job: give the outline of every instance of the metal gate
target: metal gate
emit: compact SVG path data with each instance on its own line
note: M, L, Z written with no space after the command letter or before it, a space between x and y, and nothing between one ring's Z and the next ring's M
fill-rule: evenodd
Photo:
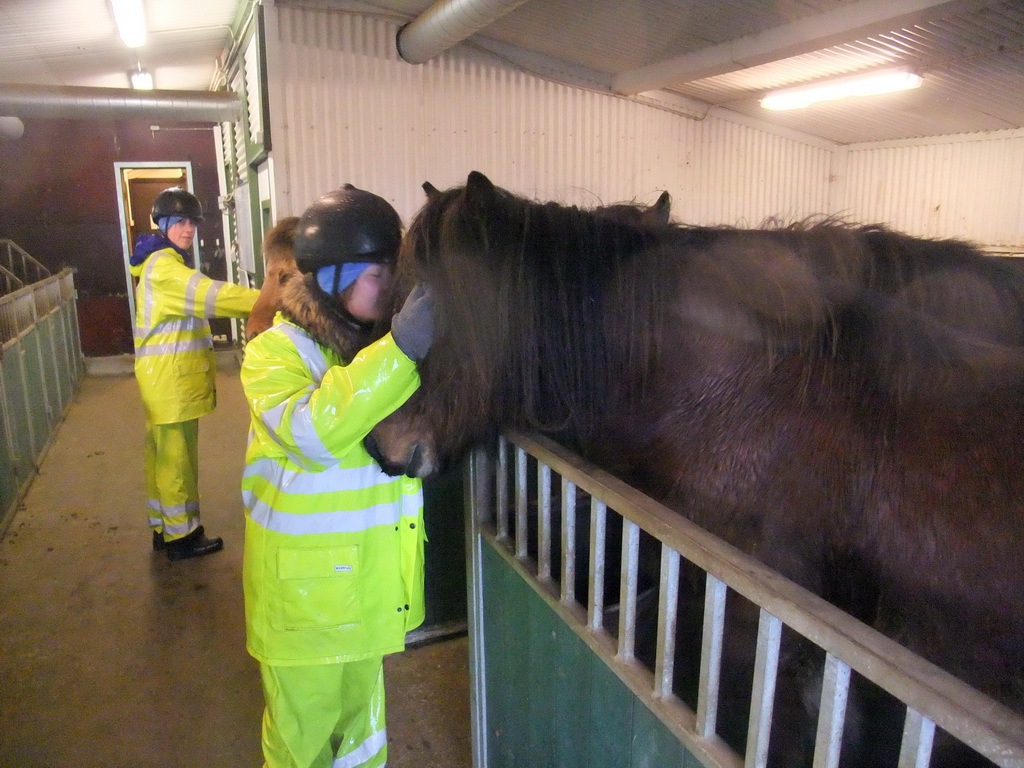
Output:
M45 278L0 297L0 535L7 525L16 506L27 490L52 437L70 405L84 369L80 345L73 272L67 268L59 274Z
M928 767L937 727L1000 766L1024 766L1024 719L630 487L541 436L510 433L488 448L476 449L467 463L470 651L475 768L601 768L765 765L772 728L775 683L783 632L795 632L821 649L823 661L813 766L837 766L852 678L866 680L892 695L903 725L895 728L888 765ZM741 597L759 606L760 619L746 733L746 755L737 754L721 738L718 718L726 603ZM675 691L676 642L686 632L697 637L695 705L686 703ZM704 580L703 609L695 627L677 613L680 568L698 569ZM638 616L652 593L657 626L652 664L641 663ZM650 590L641 581L640 536L660 547L658 583ZM606 594L607 576L617 575L618 594ZM590 513L560 514L582 508Z

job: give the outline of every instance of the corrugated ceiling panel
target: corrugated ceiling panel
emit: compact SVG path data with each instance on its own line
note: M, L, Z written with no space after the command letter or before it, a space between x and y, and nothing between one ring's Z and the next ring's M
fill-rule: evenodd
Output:
M777 124L817 135L827 135L842 145L884 140L894 135L904 138L921 138L957 134L963 109L968 106L961 89L939 79L927 80L918 91L872 97L871 110L858 108L857 101L823 103L806 110L776 113L771 119ZM978 110L972 121L987 131L998 131L1018 126L1016 121ZM731 105L732 109L757 118L763 111L755 100L745 105ZM1013 108L1024 119L1024 100Z
M573 61L598 71L621 72L749 34L761 32L842 4L840 0L802 0L798 2L764 2L760 0L650 0L640 3L617 0L546 0L542 3L526 3L488 27L484 35L516 46L530 40L529 48L556 58L563 58L567 51L573 51Z
M18 83L127 88L129 84L127 72L139 64L153 73L156 88L202 90L209 84L214 62L230 41L230 27L236 12L237 0L178 0L172 3L149 2L144 5L149 36L145 46L136 50L126 48L121 41L107 1L87 0L46 0L3 0L0 4L0 78L5 83Z
M987 9L940 24L933 22L779 61L693 82L679 88L681 93L717 103L734 100L746 94L757 94L766 89L785 87L815 76L821 78L890 65L910 65L927 76L941 73L947 68L964 67L990 57L997 62L1006 55L1011 69L1021 72L1021 49L1024 44L1024 6L1015 7L1008 4ZM969 58L964 51L972 51Z
M895 52L854 45L846 45L793 57L771 63L695 81L675 90L695 98L712 103L725 103L752 94L759 97L763 91L785 87L811 79L845 75L868 69L892 65L897 59Z
M829 151L715 118L700 123L623 99L556 84L514 69L495 58L461 49L415 67L400 61L394 51L395 23L340 12L278 7L278 35L280 72L271 72L271 80L282 82L280 104L271 104L276 172L277 216L300 212L315 196L348 182L388 196L406 221L422 204L421 182L428 180L440 189L464 182L467 172L480 169L500 185L527 196L589 206L634 199L650 204L663 189L672 193L674 217L696 223L757 223L770 216L792 219L824 211L828 199Z
M936 79L943 84L945 92L955 94L959 102L973 105L976 109L985 111L995 117L1017 126L1024 120L1024 51L1018 49L1005 51L986 57L984 62L976 60L962 62L950 67L948 75L939 75Z
M926 77L921 90L902 95L887 108L884 97L873 97L868 111L855 99L816 106L810 109L770 115L775 123L844 143L862 142L896 136L910 138L958 133L963 113L971 113L972 124L979 130L998 130L1020 127L1024 118L1024 3L1008 0L940 22L932 22L776 62L677 86L673 90L690 97L716 104L753 117L765 116L757 101L768 90L790 86L802 81L897 65L911 66Z
M109 36L117 30L111 15L95 13L93 8L87 5L76 5L67 9L27 0L8 1L0 9L0 20L8 29L24 30L25 36L17 38L0 52L0 61L5 62L48 55L65 55L69 47L86 52L95 52L109 47Z

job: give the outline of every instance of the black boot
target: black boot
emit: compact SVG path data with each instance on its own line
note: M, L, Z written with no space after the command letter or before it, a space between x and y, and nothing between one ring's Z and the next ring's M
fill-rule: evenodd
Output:
M221 537L209 538L205 536L203 525L199 527L184 537L166 542L165 546L168 558L173 561L202 556L221 550L223 546L223 541Z
M165 548L165 543L162 532L153 531L152 536L153 538L152 543L152 547L154 551L163 551Z

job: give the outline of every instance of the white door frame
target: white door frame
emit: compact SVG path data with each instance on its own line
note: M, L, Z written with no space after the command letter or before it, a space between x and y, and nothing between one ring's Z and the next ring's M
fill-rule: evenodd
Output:
M123 255L123 265L129 302L130 322L134 334L135 314L135 293L130 270L130 260L133 244L129 242L128 231L128 218L124 203L126 197L123 179L123 170L129 168L184 168L188 191L194 192L193 174L191 161L148 162L114 162ZM199 264L199 254L196 252L196 263Z

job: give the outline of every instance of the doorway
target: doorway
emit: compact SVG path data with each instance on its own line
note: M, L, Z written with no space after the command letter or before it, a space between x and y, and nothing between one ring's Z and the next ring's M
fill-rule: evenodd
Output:
M130 320L134 328L135 308L135 280L130 271L130 257L135 242L140 236L157 230L149 215L155 198L163 190L177 185L194 193L191 162L153 162L115 163L123 253L123 262L130 313ZM195 264L201 264L200 243L198 237L193 245Z

